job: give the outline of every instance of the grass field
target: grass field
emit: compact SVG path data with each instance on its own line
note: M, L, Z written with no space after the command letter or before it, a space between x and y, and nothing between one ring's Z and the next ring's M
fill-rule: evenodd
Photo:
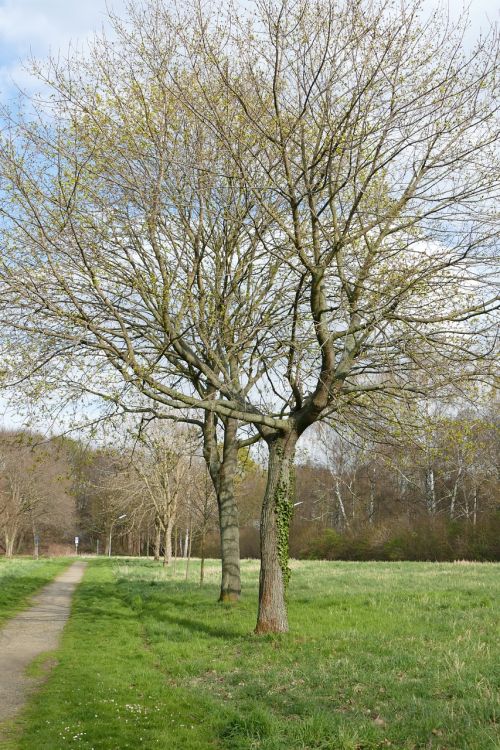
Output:
M44 559L36 560L24 558L7 559L0 556L0 624L21 609L25 607L31 595L47 583L66 567L69 563L69 559Z
M294 562L290 594L290 633L284 636L254 637L251 632L255 622L258 566L249 560L243 564L245 591L243 602L234 608L216 604L218 565L209 565L207 585L200 589L195 582L196 564L192 564L192 580L186 584L179 565L175 580L172 571L147 561L96 560L89 565L83 584L79 587L56 667L23 716L19 737L8 746L17 750L80 748L99 750L153 749L172 750L291 750L371 750L394 747L398 750L492 750L500 747L498 604L500 565L486 564L360 563Z

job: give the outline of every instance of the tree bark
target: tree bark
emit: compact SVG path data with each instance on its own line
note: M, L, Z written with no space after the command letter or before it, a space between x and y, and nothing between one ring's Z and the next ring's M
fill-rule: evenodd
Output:
M289 526L293 510L295 495L294 456L298 433L291 432L286 435L274 436L268 440L269 456L267 484L262 508L260 533L261 563L259 587L259 603L257 624L255 630L256 634L288 632L288 622L286 600L286 589L289 575L288 562L288 542Z
M187 554L186 567L185 576L185 580L188 581L191 555L192 545L192 537L191 530L189 527L188 531Z
M178 551L177 545L178 541L178 530L176 525L174 532L173 556L173 572L175 576Z
M160 558L161 534L161 530L160 525L158 520L155 520L155 525L154 548L154 560L159 562Z
M5 534L5 543L6 557L13 558L16 535L14 534L11 535Z
M339 507L341 512L342 520L343 527L348 529L350 524L348 519L343 500L340 485L340 481L338 475L335 478L335 492L338 502Z
M221 542L221 560L222 564L221 587L219 601L224 602L230 602L239 600L241 590L240 563L239 524L237 503L235 497L235 479L237 471L238 451L238 443L236 437L237 424L235 420L227 420L225 430L222 461L220 466L219 479L219 491L217 495Z
M204 577L205 555L205 529L203 529L201 539L201 547L200 554L201 558L200 563L200 576L199 583L201 587L204 581Z
M425 481L426 495L426 500L427 508L429 515L434 516L436 515L437 505L436 501L434 469L432 467L428 467L426 471Z
M218 454L213 414L207 414L205 421L204 438L204 456L215 489L219 514L222 571L219 601L224 602L234 602L239 599L241 591L240 560L239 527L238 510L235 495L235 481L238 457L237 420L227 419L225 423L223 448L221 461Z
M462 471L462 467L459 467L452 491L450 506L450 510L449 514L452 521L455 516L455 512L456 500L458 491L458 487L461 476Z
M368 520L370 525L373 525L375 512L375 482L373 477L370 477L370 494L369 507Z
M172 560L172 539L173 523L173 519L168 519L165 525L164 544L164 556L163 565L165 566L170 564Z

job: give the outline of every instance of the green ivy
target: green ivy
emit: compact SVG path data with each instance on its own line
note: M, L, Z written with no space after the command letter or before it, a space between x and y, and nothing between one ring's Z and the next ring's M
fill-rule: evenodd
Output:
M277 549L278 559L282 572L285 589L286 590L290 579L291 571L289 567L289 528L293 513L293 502L295 494L295 475L293 461L293 457L283 462L279 480L276 487L274 499L274 510L276 515L277 531ZM283 448L280 447L277 451L278 457L283 458Z

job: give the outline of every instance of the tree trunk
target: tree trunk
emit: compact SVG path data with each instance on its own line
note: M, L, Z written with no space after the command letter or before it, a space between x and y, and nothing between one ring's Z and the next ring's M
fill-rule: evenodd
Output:
M172 560L172 542L173 520L169 519L165 525L164 546L164 556L163 565L165 566L170 564Z
M201 558L200 563L200 578L199 583L201 587L204 581L204 577L205 555L205 529L203 529L201 539L201 547L200 554Z
M160 558L161 534L161 530L159 522L155 520L154 537L154 560L159 562Z
M14 553L14 548L16 536L15 534L10 535L6 533L5 536L5 543L6 557L12 558Z
M437 505L436 501L435 486L434 470L431 466L426 471L425 481L426 495L426 500L427 508L429 515L434 516L436 515Z
M219 515L222 574L219 601L224 602L234 602L239 599L241 591L239 528L238 511L235 495L235 481L238 457L237 420L227 419L225 423L223 451L221 461L218 454L213 415L207 415L204 432L204 456L215 489Z
M288 559L288 544L289 526L293 510L295 494L294 468L293 463L296 443L298 438L297 433L293 432L286 435L275 436L268 441L269 455L267 484L262 508L260 534L261 562L259 589L259 600L258 617L255 632L259 634L288 632L288 620L285 596L289 576Z
M342 524L344 528L349 528L349 522L345 508L342 496L339 477L338 478L338 474L335 478L335 492L338 502L339 507L341 512L342 520Z
M375 482L373 478L374 477L370 477L370 494L369 507L368 520L370 525L373 525L375 512Z
M177 527L175 527L174 534L173 556L173 572L175 576L176 570L176 566L178 550L177 549L178 535L178 531Z
M188 581L190 561L191 557L192 543L192 535L191 530L189 527L187 534L188 532L187 552L187 556L185 576L185 580Z
M219 514L221 545L221 558L222 566L221 587L219 601L224 602L233 602L239 599L241 591L240 563L239 525L238 510L235 495L235 478L237 470L238 452L238 444L236 438L237 423L233 420L227 420L223 450L223 458L220 468L219 491L217 495Z

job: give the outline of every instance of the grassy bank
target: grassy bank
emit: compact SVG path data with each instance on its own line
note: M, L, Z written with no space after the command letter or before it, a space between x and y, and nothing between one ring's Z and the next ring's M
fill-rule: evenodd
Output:
M244 562L245 597L235 609L216 604L218 566L209 566L207 585L200 589L194 581L185 583L179 565L176 577L150 561L92 561L76 595L73 614L65 632L58 665L24 716L23 731L15 750L78 748L107 750L167 748L189 750L283 750L288 749L373 750L391 747L400 750L491 750L500 746L498 692L498 636L499 566L488 564L355 563L295 562L290 593L291 632L287 636L257 638L252 635L256 609L257 563Z
M1 556L0 561L0 625L8 618L27 605L31 596L39 589L50 581L68 565L70 561L64 558L35 560L24 558L7 559Z

